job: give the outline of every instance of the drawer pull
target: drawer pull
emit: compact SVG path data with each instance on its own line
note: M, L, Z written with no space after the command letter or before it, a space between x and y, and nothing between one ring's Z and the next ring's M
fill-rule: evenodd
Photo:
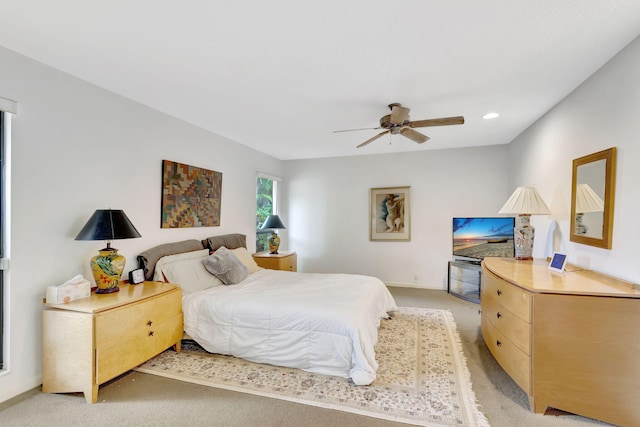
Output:
M147 326L151 326L153 322L150 320L147 322Z
M499 312L498 311L496 315L498 319L502 317L501 313Z
M499 347L501 346L501 342L498 340L496 340L496 346Z
M154 331L149 331L148 336L154 336Z
M497 294L499 297L502 293L500 289L497 290Z

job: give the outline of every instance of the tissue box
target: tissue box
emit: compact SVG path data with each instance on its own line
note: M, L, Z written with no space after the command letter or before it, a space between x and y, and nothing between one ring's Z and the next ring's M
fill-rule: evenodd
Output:
M46 304L60 304L83 298L91 297L91 285L89 281L85 279L80 275L79 275L62 284L47 287L46 294Z

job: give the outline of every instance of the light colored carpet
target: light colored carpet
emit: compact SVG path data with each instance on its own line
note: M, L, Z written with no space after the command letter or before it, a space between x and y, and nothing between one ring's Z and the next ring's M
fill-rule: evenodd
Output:
M207 353L194 343L187 343L180 354L170 349L135 369L138 371L188 382L275 398L400 422L432 427L459 426L480 427L489 425L483 414L478 410L453 316L448 310L402 308L392 318L382 321L376 353L379 364L378 376L371 386L356 386L348 379L305 372L300 370L248 362L237 358Z

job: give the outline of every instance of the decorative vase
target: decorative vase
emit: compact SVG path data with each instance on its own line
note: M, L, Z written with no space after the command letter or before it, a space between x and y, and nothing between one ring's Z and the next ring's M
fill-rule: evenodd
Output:
M272 233L267 239L268 245L269 245L269 249L271 254L278 254L278 251L281 239L280 238L276 233Z
M118 285L126 263L125 257L119 254L117 249L113 248L106 248L100 250L98 255L92 258L90 263L91 269L97 288L95 292L99 294L111 293L120 291Z

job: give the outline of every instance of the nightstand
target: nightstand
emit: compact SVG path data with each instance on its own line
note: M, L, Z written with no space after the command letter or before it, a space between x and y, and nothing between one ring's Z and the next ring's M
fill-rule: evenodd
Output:
M253 257L258 266L268 269L281 270L296 272L297 270L297 257L296 252L288 252L282 251L277 254L272 254L267 251L253 254Z
M120 291L112 294L96 294L64 304L46 304L43 313L43 376L42 391L48 393L83 392L88 403L96 403L99 386L148 360L172 346L179 352L183 334L182 291L177 285L160 282L144 282L138 285L119 284Z

